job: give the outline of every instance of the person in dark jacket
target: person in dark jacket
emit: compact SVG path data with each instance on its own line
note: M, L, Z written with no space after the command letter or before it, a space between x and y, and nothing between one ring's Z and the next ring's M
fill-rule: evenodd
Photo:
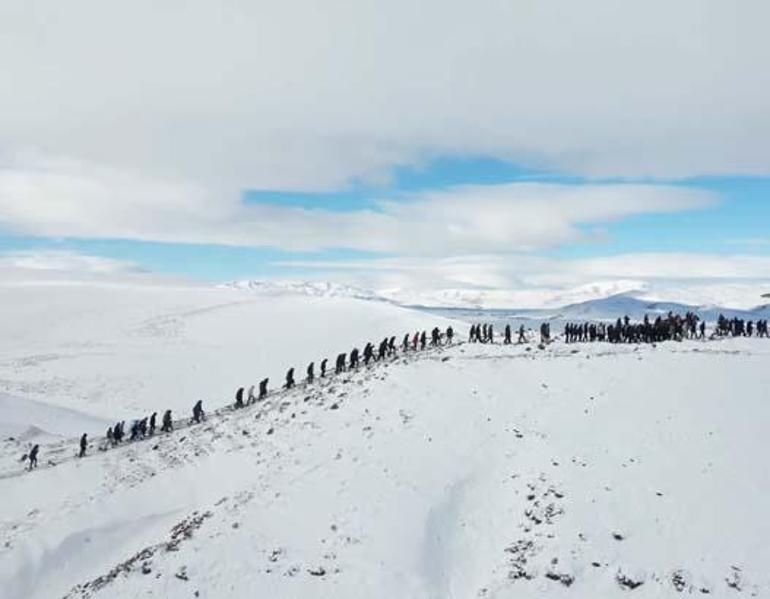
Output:
M150 436L154 435L156 428L156 424L157 412L153 412L151 416L150 415L149 426L149 434Z
M172 432L173 428L172 414L171 410L166 410L163 415L161 431L164 432Z
M285 387L287 390L292 388L295 386L294 373L294 368L292 367L287 371L286 376L285 383Z
M321 362L320 367L320 375L322 378L325 377L326 373L328 359L324 358Z
M79 445L80 449L78 456L80 458L81 458L85 457L88 443L87 440L87 434L85 433L84 432L80 439Z
M258 398L260 401L266 398L268 391L268 386L269 378L266 378L259 382L259 396Z
M35 444L32 448L29 455L28 460L29 458L29 464L28 469L31 470L38 466L38 461L39 445Z
M199 423L205 418L205 414L202 407L202 400L198 400L195 404L193 408L193 420L195 423ZM243 405L242 396L241 392L241 406Z
M235 397L235 403L234 407L237 409L243 408L245 406L243 397L245 391L243 387L239 387L236 392Z
M308 366L306 372L306 379L308 383L312 383L314 380L314 362L311 362Z

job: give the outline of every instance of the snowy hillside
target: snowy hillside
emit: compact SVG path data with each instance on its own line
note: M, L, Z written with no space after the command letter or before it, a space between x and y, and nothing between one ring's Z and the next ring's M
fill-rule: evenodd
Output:
M0 574L7 597L247 597L621 597L658 597L691 594L766 596L770 591L768 570L770 522L763 506L770 487L770 470L765 467L769 343L742 341L673 344L657 347L555 346L543 352L527 347L462 346L399 360L275 397L266 405L209 417L205 424L136 444L0 480L4 500Z
M231 401L236 388L268 377L278 385L289 367L295 367L301 376L307 364L381 336L419 329L436 320L424 314L378 302L365 302L344 297L266 296L245 291L184 284L169 285L156 282L72 280L39 278L0 285L0 331L0 433L21 432L28 425L51 431L66 409L72 419L82 415L82 429L101 433L116 420L133 418L145 412L169 408L186 415L196 400L219 404Z
M316 297L328 297L357 299L381 301L386 301L385 298L372 291L356 287L328 282L292 281L273 281L241 280L224 284L220 287L251 291L264 296L283 296L292 295Z
M108 597L123 598L328 597L336 599L582 597L770 596L770 522L765 507L770 488L767 435L770 341L757 339L666 343L655 346L564 345L459 345L413 353L287 391L276 391L264 402L236 411L229 409L235 388L269 376L275 389L291 364L301 380L305 363L389 335L451 322L385 303L333 297L263 296L249 290L89 282L0 286L3 303L0 360L0 585L4 599ZM179 419L176 431L100 452L106 425L170 407ZM28 474L19 458L35 443L41 443L40 467ZM209 418L200 425L187 425L190 406L203 397ZM77 437L83 430L93 433L87 457L76 459Z

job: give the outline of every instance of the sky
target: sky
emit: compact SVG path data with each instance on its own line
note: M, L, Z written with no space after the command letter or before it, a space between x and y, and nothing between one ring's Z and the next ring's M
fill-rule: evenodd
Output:
M765 65L770 43L765 31L770 5L757 0L618 3L613 0L562 1L542 0L312 2L308 0L131 2L124 5L94 1L5 0L0 6L0 66L5 86L0 98L0 267L101 272L151 272L213 282L241 279L328 280L422 298L496 296L496 303L529 304L579 295L580 289L641 289L709 301L717 288L738 290L749 306L770 290L770 72Z

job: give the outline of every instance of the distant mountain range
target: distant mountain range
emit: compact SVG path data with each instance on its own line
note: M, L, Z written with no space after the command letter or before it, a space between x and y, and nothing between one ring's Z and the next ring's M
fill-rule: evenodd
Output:
M510 307L505 307L506 292L463 290L446 290L428 294L409 294L393 290L377 292L356 287L328 282L287 281L264 281L247 280L224 283L222 287L245 290L268 296L303 295L315 297L342 297L384 302L442 313L460 318L470 318L482 311L494 317L513 319L590 320L614 319L626 315L636 320L670 312L684 313L694 311L707 320L715 320L720 313L726 316L753 319L770 317L770 302L761 303L761 299L770 298L770 294L756 294L757 305L744 308L733 308L711 303L697 304L684 301L661 301L643 296L650 292L634 281L621 281L605 284L593 284L550 295L540 308L517 308L513 301L524 298L529 304L537 302L536 292L509 292ZM733 289L728 288L725 297L739 297ZM740 303L747 304L745 291ZM574 298L589 298L579 301L568 301ZM712 289L712 295L721 295ZM568 300L561 304L556 304L561 300Z

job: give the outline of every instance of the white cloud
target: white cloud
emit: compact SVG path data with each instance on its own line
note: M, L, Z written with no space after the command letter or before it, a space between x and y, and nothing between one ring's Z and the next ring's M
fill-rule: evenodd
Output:
M139 266L131 262L67 251L43 250L45 251L29 251L11 252L0 254L0 269L18 269L40 271L57 271L87 274L104 274L133 273L144 272Z
M0 7L0 70L4 78L0 100L0 151L13 152L32 147L51 156L64 156L212 189L206 203L221 203L219 192L246 188L335 189L355 178L383 178L394 165L412 164L440 154L480 154L537 167L588 175L678 177L706 174L770 174L770 70L766 68L770 39L766 33L770 4L764 1L679 0L631 3L612 0L560 1L460 0L325 2L306 0L208 2L204 1L107 3L99 0L5 0Z
M18 234L52 237L135 239L166 242L206 243L245 246L269 246L290 250L313 250L339 248L411 255L522 251L591 239L596 233L587 233L581 225L597 225L634 215L697 209L712 205L717 199L707 192L674 186L629 184L595 185L570 185L531 183L459 187L439 192L424 192L399 201L381 200L375 208L343 212L262 204L243 204L235 193L216 196L197 186L138 177L123 170L98 167L72 160L53 160L24 154L10 169L0 171L0 226Z

